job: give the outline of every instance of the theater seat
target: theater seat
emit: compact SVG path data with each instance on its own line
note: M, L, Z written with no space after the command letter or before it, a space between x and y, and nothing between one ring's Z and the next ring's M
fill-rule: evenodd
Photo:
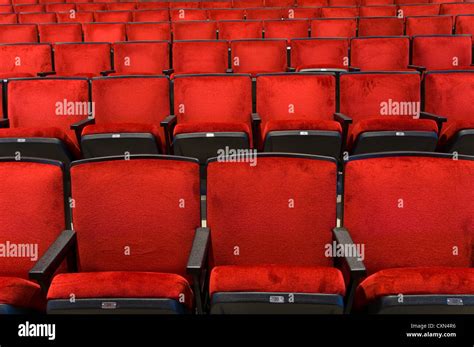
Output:
M25 279L13 277L6 277L0 276L0 314L17 313L28 313L28 310L44 311L46 303L45 296L41 289L39 284Z
M191 40L189 41L174 41L172 47L172 63L173 69L168 73L183 74L223 73L228 72L228 42L221 40L215 40L211 41L205 40Z
M290 41L291 51L291 67L297 71L346 71L349 66L349 40L342 38L315 38L311 39L295 39Z
M256 39L254 40L237 40L231 41L231 67L235 73L248 73L253 74L262 73L283 72L287 71L287 45L286 40L276 39Z
M52 71L52 55L51 46L47 44L6 44L4 45L0 45L0 77L4 78L19 77L34 77L39 73Z
M362 71L404 71L408 70L410 57L410 41L408 37L372 37L370 38L353 38L351 41L351 66L359 69Z
M61 43L53 45L55 66L55 71L58 76L69 76L92 77L99 76L103 72L111 70L111 44L94 42L95 43Z
M164 70L168 70L170 62L169 56L170 52L169 41L148 41L146 42L118 42L113 44L114 71L111 75L162 75Z
M335 38L333 37L348 38L355 37L357 32L357 18L322 18L320 19L316 19L311 21L311 37L324 37Z

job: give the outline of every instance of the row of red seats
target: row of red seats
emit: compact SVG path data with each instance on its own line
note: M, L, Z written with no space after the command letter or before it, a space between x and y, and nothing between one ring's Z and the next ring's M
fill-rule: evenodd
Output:
M122 75L141 74L156 75L169 74L242 73L252 74L293 71L328 71L332 70L351 71L389 71L473 69L471 36L437 36L417 36L411 40L407 37L375 37L347 39L295 39L290 41L288 50L287 41L275 39L220 41L176 41L171 45L165 41L103 43L67 43L51 45L47 44L12 44L0 45L0 78L46 76L50 75L91 77L103 75ZM54 48L54 60L52 53Z
M394 17L334 19L270 21L196 21L173 23L164 22L156 23L108 23L28 24L6 24L0 25L0 43L27 43L44 42L48 43L65 42L115 42L124 41L177 40L212 40L219 39L226 40L271 38L284 38L288 39L314 37L321 37L332 38L339 37L350 38L354 37L383 36L451 35L453 31L453 21L451 17L407 17L406 22L406 30L404 20ZM474 35L474 15L456 17L455 34Z
M26 257L1 257L0 265L0 310L4 312L25 313L36 311L67 314L90 313L320 313L366 312L379 313L473 313L474 271L472 262L474 193L474 162L472 156L455 159L445 155L412 153L397 154L350 157L344 168L343 214L336 216L336 183L339 174L336 161L323 157L284 154L255 156L255 165L225 157L207 163L207 227L201 227L199 180L199 164L192 159L166 156L86 160L73 163L69 173L71 191L59 162L1 159L0 198L4 207L0 211L0 217L6 227L2 228L0 238L14 244L37 245L39 260ZM343 219L343 227L336 227L336 217ZM68 267L59 267L66 258Z
M11 156L15 153L58 159L67 162L82 156L87 158L123 154L172 153L199 158L204 162L222 148L254 148L269 151L321 154L339 157L342 149L354 154L395 150L444 151L474 154L474 121L473 117L474 71L427 72L422 85L419 72L389 72L343 73L337 80L334 74L326 73L274 74L258 75L253 90L251 76L242 74L181 75L175 77L171 84L166 76L119 76L88 79L48 78L13 79L6 82L4 99L7 116L1 123L4 128L0 130L0 155Z

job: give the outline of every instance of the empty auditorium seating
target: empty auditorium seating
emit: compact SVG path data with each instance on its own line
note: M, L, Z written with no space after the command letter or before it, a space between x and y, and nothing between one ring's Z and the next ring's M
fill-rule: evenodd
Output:
M0 188L0 200L5 208L0 213L3 226L0 236L3 242L11 242L11 248L5 253L16 252L14 256L1 256L0 261L0 313L30 314L36 311L44 312L46 307L46 295L38 283L28 280L28 272L33 266L39 257L41 257L65 227L65 206L63 186L63 172L59 162L51 161L41 161L33 159L13 160L2 158L0 165L0 173L2 177ZM33 245L36 245L38 253L34 256Z
M439 14L440 6L439 4L419 4L417 5L398 5L397 16L401 17L418 16L436 16Z
M204 1L200 3L202 9L203 8L220 9L227 8L231 8L232 6L232 1Z
M265 0L265 6L268 7L280 7L280 8L293 6L295 3L295 1L293 0Z
M470 14L474 14L474 3L442 3L440 9L440 15L458 15L462 14L466 15Z
M170 1L169 4L169 8L172 9L196 9L200 8L200 2L198 1L193 2L189 1Z
M452 34L453 28L453 16L429 16L425 17L419 16L421 17L406 17L406 35L410 36L421 35L441 35L443 34L448 35Z
M117 42L126 40L126 29L124 23L87 23L82 25L83 29L84 37L84 42Z
M0 13L0 24L17 24L18 20L17 19L17 15L13 13Z
M211 234L212 262L213 266L210 277L211 314L248 313L342 313L344 296L346 291L342 273L334 266L332 258L324 255L325 245L332 242L332 229L335 225L335 206L337 163L327 158L309 156L305 157L280 154L276 156L262 155L257 157L258 163L253 166L248 162L211 161L207 168L207 219Z
M398 156L394 154L374 155L369 158L357 157L350 159L345 167L344 192L344 224L355 244L364 245L364 262L368 275L357 288L354 306L356 310L372 313L398 314L473 313L472 298L474 291L472 261L472 217L474 189L474 162L469 156L452 161L452 156L430 154L406 154ZM462 301L464 305L455 305Z
M82 12L70 11L72 12L58 13L56 14L57 18L58 23L89 23L94 21L94 13L92 12Z
M397 14L397 7L395 6L361 6L359 10L359 16L362 17L385 17L396 16Z
M392 17L379 17L375 18L359 18L358 37L377 36L398 36L403 35L404 31L404 22L402 18Z
M242 9L211 9L207 11L208 13L208 18L211 20L243 20L245 17L245 11Z
M319 9L317 8L305 8L300 7L296 8L290 8L285 12L283 17L289 19L294 19L303 18L310 19L319 17Z
M172 21L203 20L207 20L207 14L206 10L194 9L171 9L170 12L170 18Z
M130 11L98 11L94 13L94 20L97 22L108 22L112 23L117 22L128 22L132 21L132 15Z
M165 22L160 23L127 23L126 27L126 31L127 37L129 41L142 41L171 40L171 27L169 23Z
M82 42L82 26L78 23L59 23L57 24L44 24L38 25L38 29L40 42L52 43L63 42Z
M262 38L263 25L262 21L222 21L218 23L219 33L219 39L227 40L248 39L253 39Z
M456 152L463 154L474 155L474 110L472 101L474 96L474 71L445 71L441 72L428 72L425 77L424 84L424 107L425 111L442 116L447 117L447 122L441 134L439 145L440 150L448 152Z
M231 42L231 67L235 73L249 73L254 74L258 73L285 72L287 69L287 47L286 40L272 39L266 39L264 40L236 40Z
M357 17L359 14L359 9L356 7L324 7L322 8L321 9L321 17L324 18L344 18Z
M85 158L130 154L157 154L163 151L165 140L162 130L159 125L162 120L170 114L169 105L169 79L164 76L128 76L126 77L109 77L93 78L92 83L92 100L95 105L94 120L84 127L81 137L81 146Z
M268 20L272 19L276 20L281 19L284 17L284 13L282 9L270 8L263 8L261 9L248 9L245 11L246 15L246 19L255 20L264 19Z
M264 7L264 0L233 0L233 7L236 8L255 8Z
M169 14L167 10L149 10L145 11L136 11L132 12L133 20L135 22L151 22L168 21L169 19Z
M307 70L342 69L346 70L349 66L349 40L342 38L322 38L316 39L297 39L291 40L291 55L290 59L292 68L296 69L298 71Z
M98 76L102 72L111 70L111 56L110 58L111 46L107 43L60 43L53 46L54 50L55 68L56 74L60 76L82 76L87 77Z
M127 11L134 10L136 7L136 3L134 2L115 2L111 3L107 3L106 6L107 10L110 11Z
M309 36L309 24L307 20L281 20L277 21L264 21L265 38L285 38L289 40L295 38L305 38Z
M472 41L470 36L466 35L437 35L435 36L422 36L414 37L412 41L412 64L418 66L424 67L428 70L457 69L467 69L471 68L472 60Z
M185 158L155 158L143 159L139 157L128 160L90 161L76 163L71 168L72 197L76 203L73 213L74 231L69 231L67 235L71 247L58 249L63 252L50 253L52 259L60 259L77 248L77 272L59 274L54 277L48 292L47 313L104 313L102 302L106 298L118 304L114 313L193 313L195 300L200 303L200 283L194 283L195 292L191 288L193 281L186 271L189 254L192 250L195 230L200 226L199 166L194 160ZM43 268L54 270L54 262L47 262ZM69 300L70 293L76 294L74 303ZM169 183L171 172L173 185ZM131 257L124 256L128 250Z
M363 71L377 70L378 71L396 70L400 71L407 70L408 68L410 56L410 42L408 37L368 37L366 38L355 38L351 40L351 66L356 67Z
M48 72L52 71L52 61L51 46L47 44L4 44L0 46L0 78L21 77L33 77L42 72Z
M217 151L227 148L234 149L249 148L252 144L251 118L252 112L252 83L249 75L235 74L220 74L215 75L206 75L176 76L174 80L174 110L175 116L168 120L162 122L171 146L171 140L175 154L199 158L203 164L207 158L217 156Z
M342 138L342 126L335 120L336 104L336 77L331 74L318 74L302 73L300 74L279 74L257 75L256 101L258 114L261 118L260 143L264 152L287 152L315 154L338 157L340 153Z
M426 116L420 112L420 76L418 72L361 72L357 73L342 73L340 77L340 113L352 118L353 124L349 130L347 149L352 153L357 154L373 152L409 150L428 151L434 151L438 140L438 126L436 121L431 119L418 119Z
M149 10L166 9L169 7L169 3L167 2L161 2L155 1L157 2L137 2L136 5L136 9L139 10Z
M474 15L461 15L456 17L456 24L455 33L458 34L467 34L472 36L473 38L473 44L474 42Z
M333 19L329 19L317 19L311 21L311 37L341 37L350 38L356 36L357 28L357 18Z
M57 3L54 1L55 3L49 3L45 4L45 11L48 12L68 12L72 10L76 10L76 5L73 3Z
M44 12L45 8L46 7L42 4L22 4L18 5L15 5L14 8L14 12L19 13L39 13Z
M57 22L55 13L19 13L18 16L18 22L22 24L30 24L49 23L53 23Z
M172 72L177 74L202 73L226 73L228 69L228 43L225 41L207 41L203 40L201 41L174 41L173 44Z
M217 37L217 23L214 21L183 21L181 22L175 22L172 24L173 38L175 40L215 40Z
M163 74L163 70L167 70L170 68L169 51L169 42L165 41L148 41L146 42L119 42L113 44L114 56L114 74L130 75L143 74L158 75Z
M38 34L36 25L30 24L14 24L10 25L4 24L6 25L0 25L0 43L33 43L38 42Z
M78 158L80 154L74 133L70 128L72 124L86 118L90 112L88 80L84 79L33 78L27 79L10 80L7 84L9 128L0 128L0 135L1 140L0 152L1 156L14 156L17 151L24 157L36 157L54 159L67 163L74 158Z
M106 4L104 3L91 3L85 2L87 3L77 3L76 6L76 10L79 12L86 12L105 11L106 9Z

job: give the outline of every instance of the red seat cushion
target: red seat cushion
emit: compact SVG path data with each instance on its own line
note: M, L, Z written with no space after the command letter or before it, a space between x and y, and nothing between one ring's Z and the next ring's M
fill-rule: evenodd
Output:
M42 293L39 285L33 282L24 279L12 277L0 277L0 304L6 304L21 308L28 308L43 311L45 308L46 301L44 296Z
M174 135L186 133L192 133L205 132L209 133L216 132L243 132L247 134L249 138L250 145L252 145L252 138L250 130L248 125L244 123L230 122L196 122L192 123L181 123L176 125L174 129Z
M440 145L444 145L447 142L460 131L462 130L469 129L474 129L474 120L461 120L457 121L448 121L448 125L443 128L442 134L439 141Z
M248 266L238 266L230 265L228 266L218 266L212 269L210 280L210 295L219 292L280 292L303 293L319 293L345 295L345 286L342 273L338 269L329 267L313 267L274 265Z
M67 147L75 158L79 158L81 154L80 149L72 139L60 129L55 127L50 127L46 128L0 128L0 138L56 138L62 141Z
M267 122L264 128L263 133L264 140L269 132L273 131L296 130L322 130L331 131L342 132L342 129L340 123L335 121L317 119L311 120L306 119L302 120L272 120Z
M0 73L0 78L3 79L13 78L30 77L34 77L36 76L30 73L24 73L10 72L6 72L4 73Z
M54 277L47 295L47 300L65 299L69 299L71 294L74 294L77 299L94 298L166 298L176 300L180 302L184 299L184 305L190 309L193 307L193 294L190 286L187 280L181 276L175 274L146 272L90 272L88 273L74 273L60 274Z
M404 295L441 294L474 294L474 268L434 267L416 267L414 268L395 268L382 270L366 278L358 287L356 292L355 307L361 308L376 299L382 296L404 294Z
M385 118L374 118L361 120L354 125L348 140L349 148L352 148L358 136L363 132L378 131L431 131L437 133L438 129L436 122L432 120L424 119L416 119L406 116L388 116Z

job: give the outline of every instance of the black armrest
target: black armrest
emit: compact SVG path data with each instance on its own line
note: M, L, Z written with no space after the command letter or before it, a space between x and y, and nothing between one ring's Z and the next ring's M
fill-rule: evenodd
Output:
M341 113L334 113L334 120L340 123L342 128L342 136L341 153L341 157L343 153L344 152L347 141L347 139L350 123L351 125L353 121L352 118L348 116Z
M9 128L9 119L5 118L4 119L0 119L0 128Z
M102 71L99 73L103 76L107 76L112 73L114 73L117 71L113 70L104 70L106 71Z
M169 76L170 75L174 73L174 69L166 69L162 71L163 73L164 74Z
M260 130L261 118L259 114L257 113L253 113L251 114L252 128L253 144L255 148L259 148L260 134Z
M76 254L76 244L77 240L75 231L71 230L64 230L43 255L36 263L34 267L29 272L29 278L38 282L40 285L43 291L47 291L52 278L52 277L67 256L68 270L72 272L77 271Z
M346 313L349 313L352 307L355 291L358 285L367 273L363 260L359 258L364 255L354 256L352 253L352 256L345 254L341 265L343 274L345 274L345 278L348 278L349 282L348 287L348 294L346 295L345 310ZM347 229L343 228L334 228L333 231L334 239L338 245L344 245L344 247L354 244L350 235ZM357 249L355 246L353 249Z
M420 66L409 64L411 65L406 66L410 69L414 69L420 72L422 72L426 71L426 67L422 66Z
M201 227L196 229L191 252L188 259L187 268L187 273L192 275L196 301L196 305L198 313L201 314L204 312L203 307L203 303L205 302L205 298L203 295L205 292L204 288L206 283L208 254L210 242L210 229Z
M38 71L37 76L41 77L44 77L50 75L54 75L57 73L54 71L50 71L46 72L39 72Z
M437 115L430 113L422 111L421 113L420 111L420 119L426 119L433 120L437 123L438 129L438 134L440 134L443 126L443 123L447 122L447 118L442 116Z
M361 71L361 69L357 67L349 66L348 69L349 72L357 72Z
M334 119L342 124L352 124L353 121L351 117L348 116L341 113L334 113Z
M167 154L172 154L173 133L173 129L177 122L177 117L174 115L170 115L160 122L161 127L165 128L164 129L166 144L166 148Z
M88 118L82 120L72 124L70 127L71 130L74 130L75 134L79 144L81 143L81 137L83 128L89 125L95 124L95 118L88 117Z
M233 73L234 72L232 68L228 68L230 69L226 69L226 73Z
M287 72L296 72L296 68L292 67L288 67L287 70Z

